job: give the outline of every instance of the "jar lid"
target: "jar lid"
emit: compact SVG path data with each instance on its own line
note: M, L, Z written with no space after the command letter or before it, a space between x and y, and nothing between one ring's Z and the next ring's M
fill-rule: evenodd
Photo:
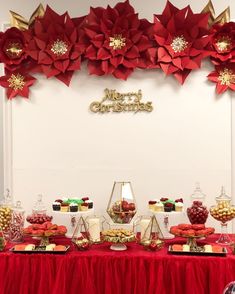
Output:
M216 201L230 201L231 199L231 197L227 195L226 195L224 186L222 186L221 189L221 194L220 195L216 197Z
M14 208L13 207L14 211L20 212L23 212L24 211L21 205L21 201L16 201L16 204Z
M204 200L206 197L206 196L202 191L200 187L200 185L198 181L195 185L195 189L193 193L192 195L191 193L191 197L194 201L194 198L196 201L196 199L200 200Z

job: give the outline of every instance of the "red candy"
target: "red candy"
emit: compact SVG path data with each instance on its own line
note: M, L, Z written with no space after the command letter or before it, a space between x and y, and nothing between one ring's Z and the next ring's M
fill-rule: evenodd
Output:
M194 201L192 206L188 208L187 209L187 214L189 219L192 224L205 224L206 221L208 217L209 212L208 211L205 205L204 207L201 201Z

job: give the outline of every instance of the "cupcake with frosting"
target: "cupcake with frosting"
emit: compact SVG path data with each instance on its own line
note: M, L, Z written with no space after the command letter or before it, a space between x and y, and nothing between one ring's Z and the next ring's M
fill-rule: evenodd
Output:
M82 203L80 207L80 210L83 211L87 211L88 209L88 203Z
M69 208L70 212L77 212L78 210L78 204L73 202L71 204L70 202Z
M92 209L93 207L93 201L91 200L85 200L85 203L88 203L88 209Z
M61 207L61 203L56 201L52 203L52 207L54 211L60 211Z
M185 205L181 202L176 202L175 205L175 211L178 212L182 212L183 210L183 206Z
M60 211L63 212L68 212L69 210L69 204L64 202L61 203L61 207Z
M164 207L163 203L159 201L159 203L158 201L155 205L154 211L157 212L163 212L164 211Z
M148 202L148 206L150 210L154 211L155 207L155 206L157 202L156 200L151 200Z

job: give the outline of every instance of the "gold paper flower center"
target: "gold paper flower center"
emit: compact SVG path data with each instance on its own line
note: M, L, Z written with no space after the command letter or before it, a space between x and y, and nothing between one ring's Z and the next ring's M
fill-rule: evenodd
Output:
M16 43L12 42L13 43L9 43L5 51L6 51L6 53L10 58L14 58L19 57L22 53L23 49L22 51L22 45L20 43Z
M222 36L221 38L217 40L216 45L217 49L221 52L223 52L227 50L228 50L232 43L232 41L230 37L228 36Z
M126 46L126 42L125 44L126 39L121 37L123 36L121 35L115 35L112 37L110 37L110 41L109 46L113 48L114 50L121 49L125 46Z
M221 85L225 85L228 86L232 83L235 83L235 72L227 68L225 68L219 72L219 75L218 80L219 80Z
M50 50L56 55L59 56L65 55L68 50L68 46L67 43L61 40L57 39L52 45Z
M16 74L12 74L10 78L8 79L9 85L9 87L16 91L17 90L22 90L25 84L24 78L25 77L18 73L15 75Z
M171 46L171 47L175 53L179 53L183 51L187 48L188 44L188 43L184 37L183 35L179 36L178 36L174 38L170 46Z

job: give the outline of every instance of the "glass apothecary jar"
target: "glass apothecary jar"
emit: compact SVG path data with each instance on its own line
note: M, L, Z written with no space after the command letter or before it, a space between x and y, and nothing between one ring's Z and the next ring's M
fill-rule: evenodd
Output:
M206 196L202 191L199 183L196 183L196 187L192 195L191 196L191 206L187 208L187 215L191 224L205 224L209 214L209 211L205 205L205 202Z
M21 205L21 202L17 200L15 208L14 206L12 210L12 214L9 232L9 240L12 242L21 242L23 239L23 231L25 216L25 212Z
M7 192L5 196L3 201L0 204L0 228L2 231L5 238L8 239L9 235L9 230L11 221L12 213L12 198L8 189Z
M221 194L217 197L215 198L216 202L216 205L212 206L210 209L210 213L212 217L221 223L221 234L218 240L217 239L217 243L225 244L229 244L232 242L231 241L227 233L227 222L232 220L235 216L235 206L231 204L231 197L227 196L225 192L225 188L223 186L221 189Z
M43 197L40 193L38 196L37 194L37 199L34 206L33 205L32 214L30 215L28 215L26 219L27 221L28 222L32 224L42 224L48 221L51 221L53 217L48 215L47 214L47 210L45 205L43 201Z

